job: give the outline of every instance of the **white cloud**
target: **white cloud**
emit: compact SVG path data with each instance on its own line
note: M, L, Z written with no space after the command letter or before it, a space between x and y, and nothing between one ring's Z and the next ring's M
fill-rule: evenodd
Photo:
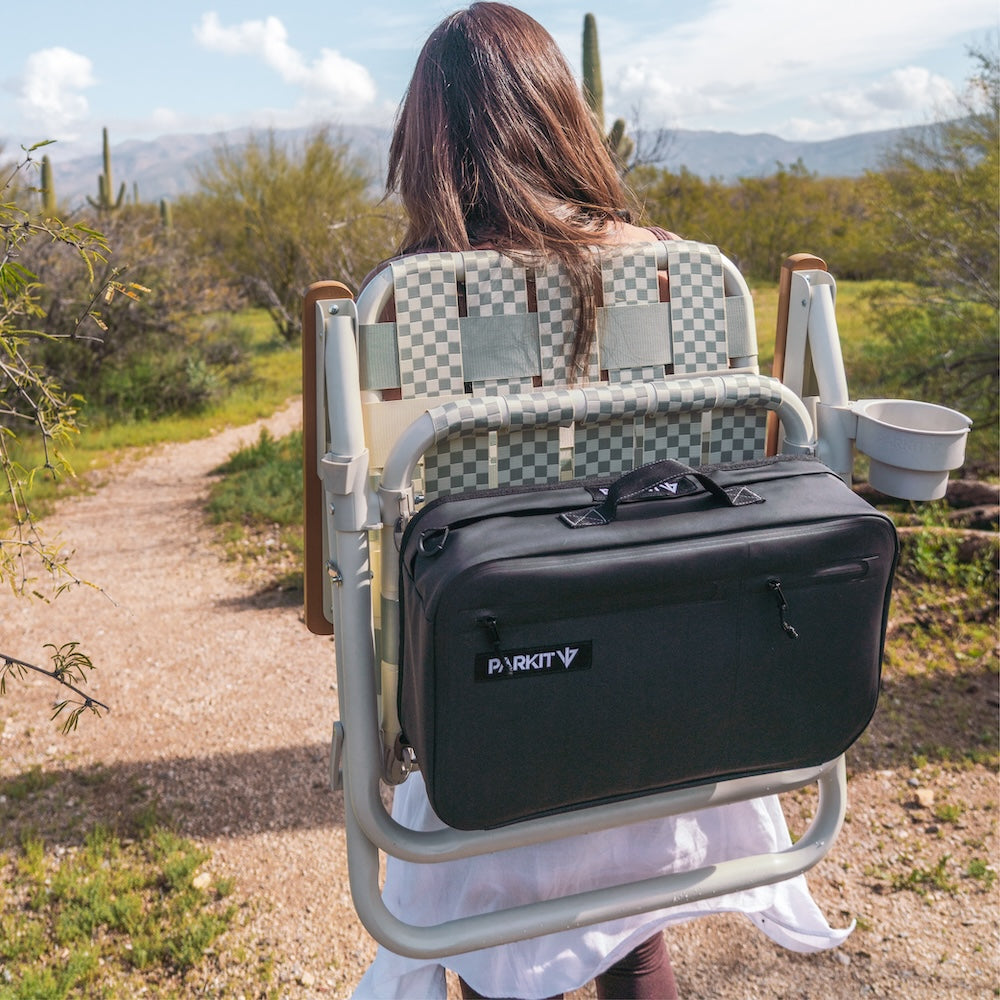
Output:
M804 117L805 108L817 107L849 130L889 127L932 117L951 99L953 87L919 65L946 43L957 46L960 35L997 24L996 0L877 0L846 0L804 8L784 0L708 0L701 5L661 0L657 24L625 15L600 19L607 115L626 114L639 104L648 123L685 128L731 128L744 132L767 120L772 130L787 113L774 115L776 107L798 105L797 117ZM875 74L881 75L877 83L865 83Z
M615 100L606 117L621 116L631 117L634 113L640 120L638 125L658 125L665 121L674 124L684 119L730 112L732 108L732 95L724 88L720 88L717 81L684 81L680 86L661 72L658 66L643 60L627 67L617 80L614 89Z
M80 91L95 84L91 62L87 57L61 47L55 47L35 52L27 57L19 91L18 104L25 118L38 124L46 129L61 132L74 122L84 119L88 113L88 101Z
M319 57L310 64L301 53L289 44L287 31L281 21L272 15L262 20L246 21L234 26L224 26L215 12L204 14L194 31L196 41L206 49L232 55L250 55L261 59L287 83L300 88L310 99L345 107L370 104L376 99L376 87L370 74L365 67L330 49L322 49Z
M805 71L817 74L868 72L914 62L921 52L937 47L957 33L997 25L996 0L952 0L946 5L937 0L847 0L803 8L786 0L711 0L699 6L672 4L676 15L650 30L648 23L629 29L621 22L614 25L614 37L625 33L632 44L617 45L606 60L605 75L636 58L645 58L671 80L702 84L711 78L732 85L753 83L764 87Z
M875 82L863 95L873 109L893 111L909 111L950 106L955 102L956 94L950 82L922 67L911 66L895 70L887 76Z
M807 118L797 118L790 122L786 134L790 137L805 139L824 138L839 134L893 128L906 124L941 119L957 112L957 93L950 82L922 67L909 66L889 73L864 86L849 86L816 94L807 102L816 111Z

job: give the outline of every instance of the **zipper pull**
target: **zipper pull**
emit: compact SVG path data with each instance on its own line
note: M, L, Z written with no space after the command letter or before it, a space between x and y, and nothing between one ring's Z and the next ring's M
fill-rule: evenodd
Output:
M494 647L498 652L501 648L501 639L497 619L493 616L485 615L476 619L476 623L484 628L488 631L493 642Z
M781 626L787 635L793 639L798 639L799 635L797 631L786 619L786 613L788 605L781 589L781 582L778 578L773 578L768 581L768 586L774 595L777 602Z

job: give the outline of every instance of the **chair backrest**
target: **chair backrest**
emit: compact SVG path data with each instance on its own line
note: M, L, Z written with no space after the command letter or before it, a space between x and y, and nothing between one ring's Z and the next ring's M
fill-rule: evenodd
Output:
M598 250L601 280L596 339L580 384L603 387L622 401L615 419L580 422L566 412L529 416L500 431L489 428L436 442L415 471L415 491L426 498L463 490L616 474L668 457L691 465L748 460L764 453L768 411L750 406L704 407L701 384L686 388L683 380L724 373L733 379L758 373L757 340L752 296L739 270L713 245L675 240ZM543 410L568 406L566 396L544 394L569 382L568 354L575 331L574 303L566 276L551 262L530 266L492 251L415 254L392 262L369 283L358 299L356 336L365 443L371 471L377 476L401 430L431 407L470 398L485 400L534 391ZM328 436L322 428L325 406L323 369L316 316L316 302L343 299L349 292L338 282L313 285L305 300L303 345L305 466L305 598L307 627L322 635L333 631L323 520L323 488L316 473ZM664 380L691 397L679 406L645 413L627 398L629 387Z
M574 333L573 297L565 275L552 263L530 268L492 251L415 255L393 262L358 302L362 390L377 391L366 406L366 434L377 468L400 427L430 405L466 396L506 395L566 385L570 380L567 358ZM597 336L581 383L623 384L735 371L757 372L757 348L751 295L738 271L714 247L682 240L615 248L600 255L602 296ZM561 430L558 425L522 426L505 435L444 442L424 458L423 490L427 496L459 490L614 474L666 456L691 464L752 458L763 449L766 413L738 411L718 412L703 420L702 413L664 415ZM395 306L395 322L376 323L389 301ZM668 275L670 301L660 302L660 274Z

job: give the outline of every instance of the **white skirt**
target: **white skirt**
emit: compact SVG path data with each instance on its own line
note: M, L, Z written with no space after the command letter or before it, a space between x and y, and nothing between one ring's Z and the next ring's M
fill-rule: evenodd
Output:
M415 864L389 858L383 899L390 911L409 924L428 925L536 900L717 863L736 856L782 850L792 842L776 795L486 856L436 864ZM840 945L854 929L832 930L813 900L803 875L780 883L627 918L437 960L403 958L381 947L353 995L358 1000L370 998L446 998L445 967L453 970L483 996L541 998L578 989L625 956L631 950L663 928L706 914L733 911L745 913L774 942L796 952L818 951ZM420 774L414 774L394 792L393 817L403 825L419 831L443 827L430 807Z

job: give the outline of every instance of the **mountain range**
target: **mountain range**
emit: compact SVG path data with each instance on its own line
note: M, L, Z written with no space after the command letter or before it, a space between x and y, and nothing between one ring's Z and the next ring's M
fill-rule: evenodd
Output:
M807 170L820 176L849 177L878 168L887 152L921 127L862 133L825 141L789 141L767 133L748 134L673 129L655 136L638 133L639 150L648 149L653 165L676 172L683 168L705 179L716 178L728 183L744 177L767 176L780 165L790 166L800 161ZM171 200L197 188L196 170L211 163L214 151L223 146L236 149L246 142L251 130L245 129L209 134L175 134L148 141L130 140L111 146L114 184L126 183L129 199L137 192L144 203ZM103 158L98 154L60 161L56 144L47 149L53 165L56 191L60 202L76 208L88 195L95 197ZM389 129L364 126L342 126L331 133L350 145L354 155L369 166L375 187L382 185L389 139ZM274 130L279 143L300 144L310 129Z

